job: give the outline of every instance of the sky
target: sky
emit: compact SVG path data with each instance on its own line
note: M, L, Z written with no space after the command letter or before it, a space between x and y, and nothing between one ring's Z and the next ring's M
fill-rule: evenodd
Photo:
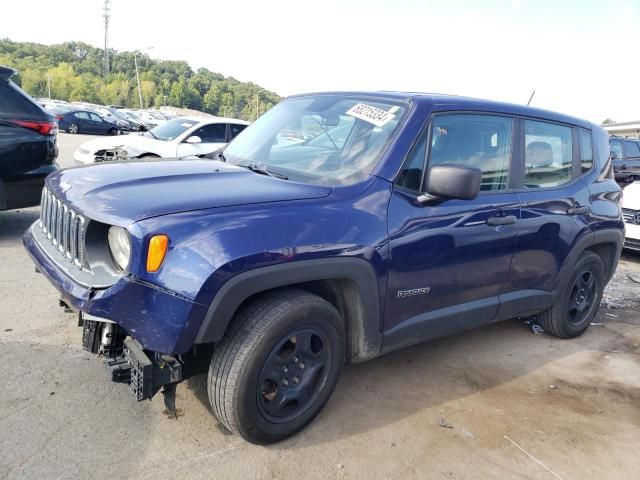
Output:
M111 0L110 46L118 50L139 50L159 59L186 60L194 68L203 67L241 80L254 82L281 95L326 90L394 90L449 93L525 104L535 89L532 105L600 122L609 117L617 121L640 120L640 0L413 0L252 0L221 2L213 1ZM0 21L0 38L49 44L75 40L102 47L104 39L102 12L104 0L31 0L4 4Z

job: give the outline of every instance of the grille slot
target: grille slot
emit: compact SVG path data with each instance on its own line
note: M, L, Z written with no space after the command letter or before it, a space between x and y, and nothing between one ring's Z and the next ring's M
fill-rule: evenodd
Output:
M634 224L634 218L637 213L640 213L640 211L629 209L623 208L622 210L624 222L627 223Z
M40 219L39 226L51 244L66 259L80 269L86 266L84 243L85 239L86 221L84 217L76 213L72 210L54 195L45 187L42 193Z

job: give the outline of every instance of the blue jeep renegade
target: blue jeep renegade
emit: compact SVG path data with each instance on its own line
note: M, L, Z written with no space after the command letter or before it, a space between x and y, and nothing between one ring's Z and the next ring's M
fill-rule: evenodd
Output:
M152 397L163 386L169 394L177 382L208 367L208 393L213 412L223 425L254 443L276 442L304 428L328 401L345 362L360 362L402 347L501 320L534 315L548 333L567 339L582 334L596 315L605 285L615 270L624 237L619 188L613 178L607 134L598 126L572 117L531 108L474 99L425 94L361 92L291 96L265 114L212 159L122 162L66 169L49 175L42 196L41 218L25 233L24 242L37 267L61 293L62 303L79 312L84 349L104 356L113 380L126 382L138 400Z

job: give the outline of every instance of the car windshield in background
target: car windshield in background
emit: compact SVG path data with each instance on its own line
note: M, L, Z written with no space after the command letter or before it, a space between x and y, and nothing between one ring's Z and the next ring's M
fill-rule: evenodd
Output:
M157 140L172 141L197 124L197 122L178 118L153 128L149 131Z
M284 175L291 180L329 186L350 184L361 180L367 176L379 160L404 116L407 107L399 104L370 99L339 95L316 95L290 98L277 105L246 129L244 133L230 144L223 152L227 162L241 166L257 166L272 173Z

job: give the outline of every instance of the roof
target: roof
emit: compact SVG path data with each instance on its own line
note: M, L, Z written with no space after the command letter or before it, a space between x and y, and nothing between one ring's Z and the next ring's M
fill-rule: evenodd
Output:
M248 125L251 123L246 121L242 120L224 117L211 116L201 117L195 116L191 116L185 115L187 116L178 116L177 118L196 122L200 123L205 122L212 123L217 122L242 124L243 125Z
M293 96L299 96L325 94L334 94L358 96L372 96L393 101L397 101L421 103L429 103L435 106L446 106L452 110L477 110L533 117L576 125L590 130L593 124L589 121L560 113L523 105L469 97L434 93L391 91L345 91L341 92L320 92Z
M640 127L640 120L635 120L637 121L618 122L606 123L602 124L602 127L606 129L609 128L625 127L638 128L639 125Z

